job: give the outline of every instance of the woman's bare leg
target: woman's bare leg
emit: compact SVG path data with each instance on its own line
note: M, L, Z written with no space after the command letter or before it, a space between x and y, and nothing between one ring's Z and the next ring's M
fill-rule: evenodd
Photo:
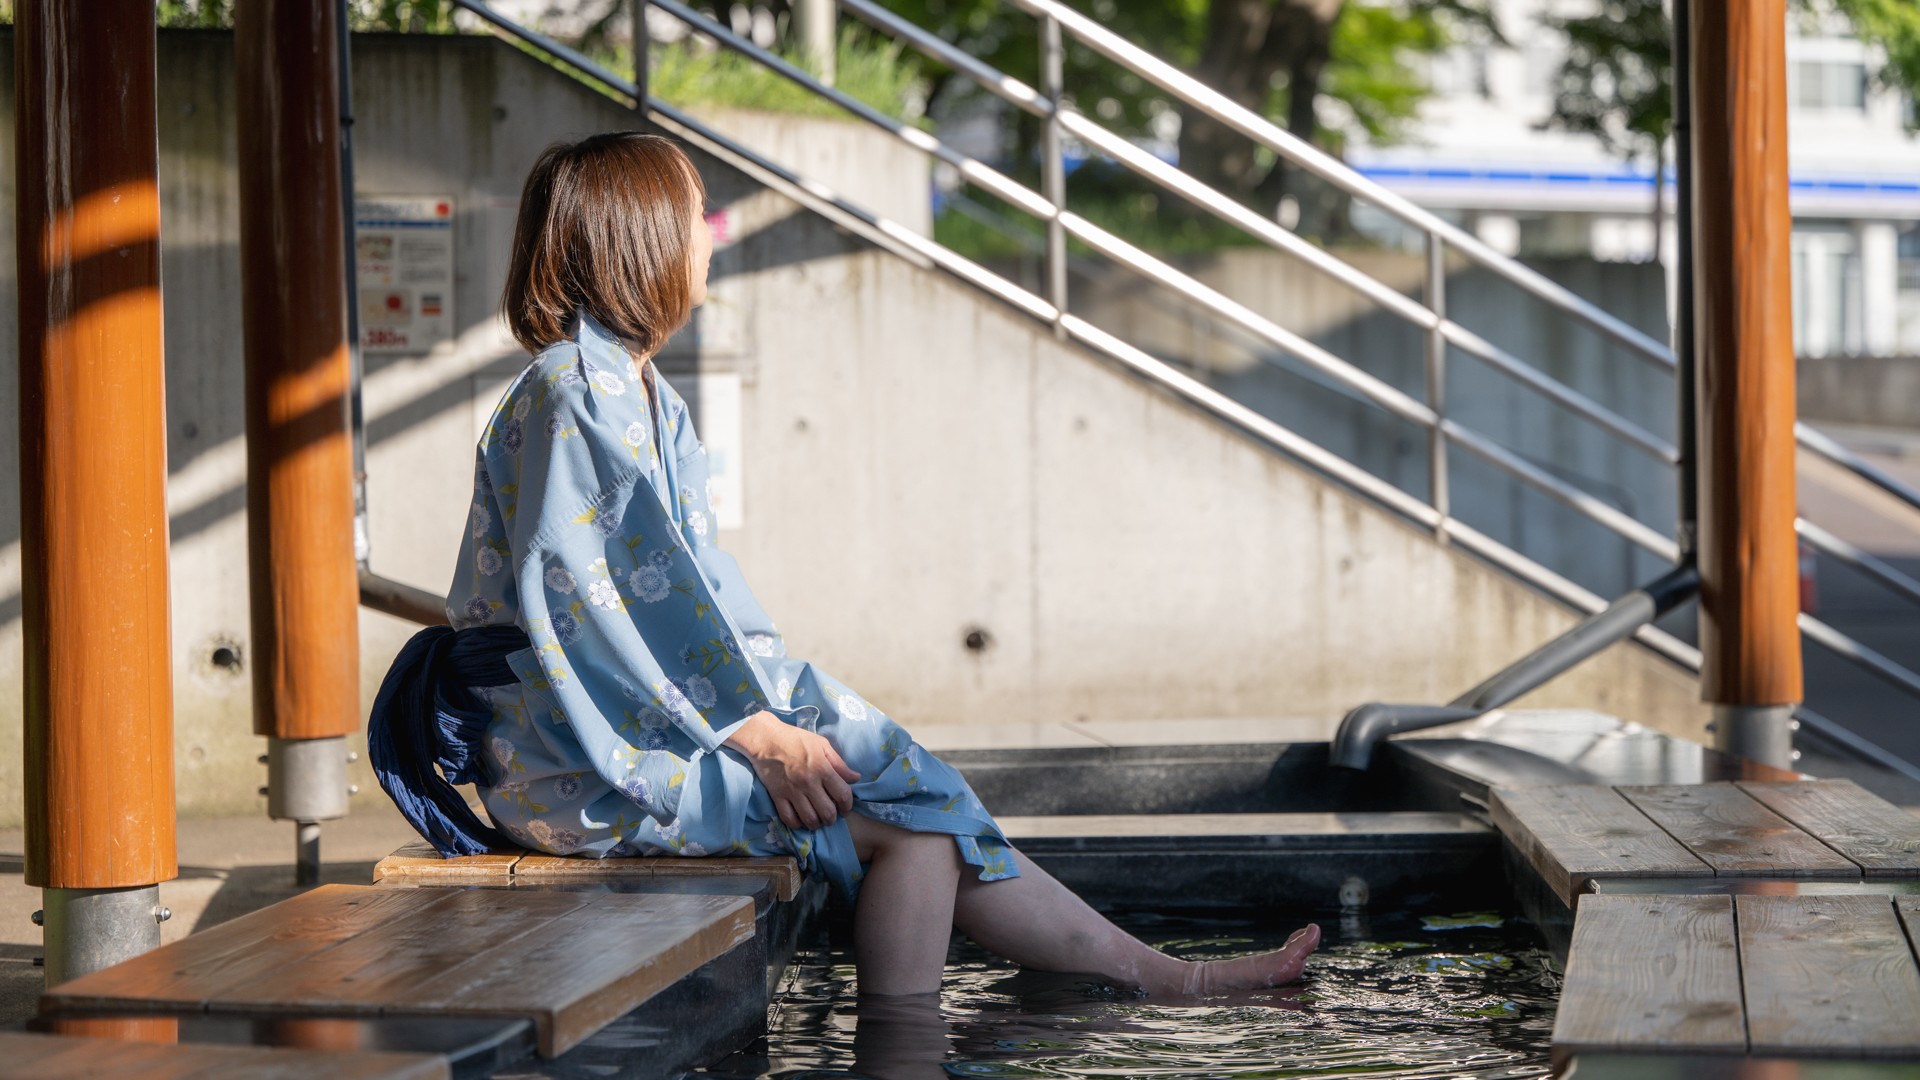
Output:
M1121 930L1027 858L1011 850L1021 877L985 883L963 869L953 838L941 833L916 833L849 813L847 820L860 860L868 865L855 914L855 956L862 993L883 995L924 994L939 990L951 928L956 926L989 951L1021 965L1039 970L1090 974L1155 995L1197 995L1220 990L1270 987L1296 979L1321 936L1316 925L1301 929L1280 950L1226 961L1189 962L1164 954Z
M860 861L867 865L855 911L855 957L861 993L891 996L939 992L954 920L954 903L962 864L952 836L936 833L916 833L850 813L846 818Z
M1193 995L1222 990L1273 987L1296 979L1320 940L1317 925L1296 932L1280 950L1226 961L1190 962L1167 955L1124 932L1024 856L1011 852L1021 872L1018 878L986 883L967 873L961 876L954 911L955 925L989 951L1027 967L1050 971L1092 974L1155 995Z

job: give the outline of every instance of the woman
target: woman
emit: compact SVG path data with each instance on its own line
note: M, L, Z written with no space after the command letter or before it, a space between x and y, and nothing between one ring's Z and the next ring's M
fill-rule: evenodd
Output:
M1159 996L1276 985L1296 978L1320 935L1309 925L1277 952L1201 965L1172 958L1126 935L1013 849L959 774L843 683L791 656L730 558L715 545L706 459L683 402L649 360L704 299L711 240L702 214L704 189L691 163L669 139L616 132L552 147L536 162L523 191L503 305L507 324L535 358L507 389L478 445L474 505L448 603L454 629L423 632L395 663L369 729L384 787L447 855L514 845L570 856L792 854L855 902L855 954L862 993L900 996L938 991L952 926L1008 959L1039 969L1088 973ZM453 783L474 781L501 837L477 822L426 763L437 760ZM439 715L438 743L401 714Z

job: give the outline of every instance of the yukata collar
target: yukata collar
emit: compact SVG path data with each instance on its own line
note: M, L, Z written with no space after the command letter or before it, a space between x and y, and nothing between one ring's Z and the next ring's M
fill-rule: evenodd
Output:
M614 333L583 309L575 311L574 326L575 336L582 348L600 356L627 355L626 347Z

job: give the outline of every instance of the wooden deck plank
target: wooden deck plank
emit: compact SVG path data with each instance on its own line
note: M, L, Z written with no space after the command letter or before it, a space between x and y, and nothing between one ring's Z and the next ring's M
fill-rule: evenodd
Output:
M508 1012L534 1016L544 1056L558 1055L712 959L751 939L755 932L754 904L749 898L706 894L564 893L586 902L532 933L504 941L436 974L434 981L393 997L392 1011L424 1009L455 1014L495 1015ZM521 1003L532 999L545 1004L538 1013L529 1013ZM624 940L612 930L631 927ZM636 905L645 913L635 918Z
M1535 787L1494 789L1488 803L1495 824L1563 902L1571 907L1589 879L1626 876L1711 877L1714 871L1612 788L1600 785L1558 785Z
M326 885L194 934L170 945L57 986L43 995L42 1002L84 1009L108 1002L141 1002L149 1006L203 1006L208 992L278 970L391 920L406 918L444 899L447 894L430 891L383 889L344 885Z
M499 1015L531 1018L538 1030L543 1053L560 1054L605 1024L755 934L754 901L746 896L691 893L628 893L500 888L416 889L329 885L243 917L254 924L215 943L211 962L198 934L46 993L42 1005L60 1009L210 1008L253 1011L282 1009L314 1015ZM237 941L254 950L249 963L235 963L229 954Z
M1864 1057L1920 1054L1920 971L1890 898L1867 896L1784 896L1744 895L1735 898L1750 1041L1755 1055Z
M169 1080L173 1078L253 1080L441 1080L451 1075L447 1061L437 1055L355 1051L333 1052L262 1047L132 1042L13 1032L0 1033L0 1074L44 1080L78 1080L106 1075L140 1076L145 1080Z
M1685 785L1632 786L1617 788L1621 794L1720 876L1752 876L1830 880L1859 878L1859 866L1762 805L1732 782Z
M379 861L375 867L373 878L374 884L401 885L508 884L514 866L524 854L519 852L445 858L426 840L420 839L404 845Z
M515 884L551 884L642 878L761 877L771 882L776 901L789 902L797 895L803 879L796 860L790 857L733 857L729 856L679 857L659 856L634 858L600 859L530 855L520 858L512 870Z
M505 889L453 889L420 917L393 920L292 965L245 982L229 983L209 993L208 1006L299 1009L318 1007L333 1013L352 1012L375 1016L397 1001L419 999L423 983L428 989L425 1000L433 1000L432 988L447 967L479 956L522 935L535 934L552 921L583 906L588 898L573 892L526 893L504 903Z
M1920 878L1920 819L1846 779L1787 782L1741 782L1739 786L1750 796L1860 866L1866 878Z
M1595 1051L1657 1050L1667 1053L1745 1053L1746 1047L1733 902L1725 896L1618 897L1588 896L1579 905L1551 1042L1556 1056Z

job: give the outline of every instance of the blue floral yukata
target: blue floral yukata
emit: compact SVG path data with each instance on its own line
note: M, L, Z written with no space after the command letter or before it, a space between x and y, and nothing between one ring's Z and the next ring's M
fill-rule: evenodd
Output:
M518 625L532 645L506 656L518 683L472 690L491 707L481 799L498 829L529 848L566 856L792 854L852 897L862 873L844 817L819 830L787 829L744 755L722 745L740 723L760 710L825 737L861 778L852 785L855 813L916 831L948 833L983 881L1018 876L1007 841L958 772L921 747L892 719L816 666L787 656L780 635L748 588L733 558L716 546L706 458L682 399L653 371L656 405L650 408L640 368L618 339L589 316L580 315L574 336L544 349L509 386L478 445L472 518L449 595L453 627Z

